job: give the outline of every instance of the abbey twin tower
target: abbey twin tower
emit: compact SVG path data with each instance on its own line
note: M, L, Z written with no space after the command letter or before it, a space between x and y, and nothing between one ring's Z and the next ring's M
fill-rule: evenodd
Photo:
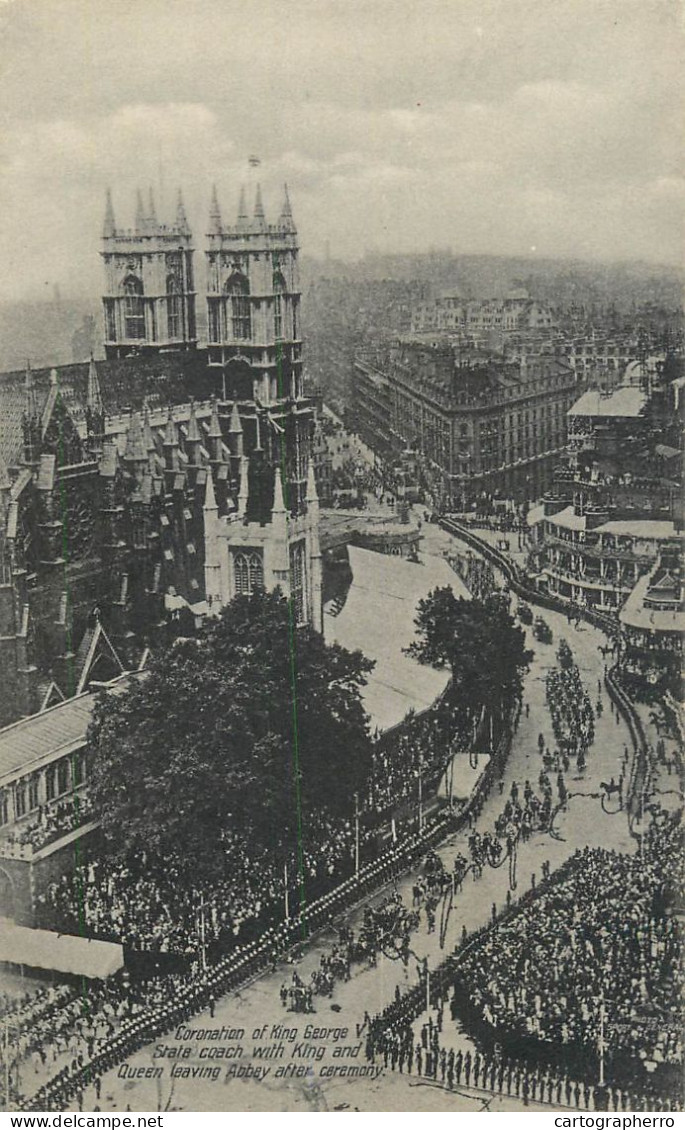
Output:
M242 190L234 222L225 223L216 191L212 193L205 247L207 343L199 344L194 240L180 192L172 222L159 221L152 196L138 194L133 227L119 227L111 195L107 195L101 252L104 268L103 316L105 361L0 374L0 679L7 690L0 708L0 726L84 690L87 685L139 666L161 636L194 628L236 595L278 587L291 598L298 621L322 630L322 612L318 501L313 459L315 407L303 390L298 237L286 188L276 222L268 222L259 186L249 206Z

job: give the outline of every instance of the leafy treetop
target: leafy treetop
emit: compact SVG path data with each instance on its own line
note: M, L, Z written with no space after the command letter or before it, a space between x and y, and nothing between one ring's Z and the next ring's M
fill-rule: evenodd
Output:
M194 638L183 638L153 659L147 673L118 695L105 694L98 700L88 736L94 759L92 793L111 850L122 856L143 851L174 858L176 864L210 880L225 866L227 843L238 837L248 840L254 850L293 849L296 842L306 842L319 818L347 816L353 811L353 793L364 789L371 767L371 743L360 691L373 664L362 655L325 642L313 629L293 626L289 604L278 592L236 598Z

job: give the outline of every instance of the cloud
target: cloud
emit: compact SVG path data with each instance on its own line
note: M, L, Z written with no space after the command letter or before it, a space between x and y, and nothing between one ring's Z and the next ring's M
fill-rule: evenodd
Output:
M680 260L683 211L683 44L677 0L583 0L551 5L545 0L370 0L193 0L119 0L109 7L78 0L27 0L0 10L4 68L0 78L0 297L38 292L50 278L65 291L99 293L98 244L105 187L111 185L120 222L131 222L136 185L155 184L160 212L171 207L177 184L182 184L200 250L212 184L216 181L226 216L232 216L250 152L259 154L267 207L278 208L284 179L289 183L304 250L356 256L370 243L389 250L448 245L468 251L517 253L536 245L539 253Z

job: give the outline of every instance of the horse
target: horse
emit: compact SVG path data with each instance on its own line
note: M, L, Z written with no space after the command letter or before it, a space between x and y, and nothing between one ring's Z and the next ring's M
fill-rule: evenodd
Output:
M600 781L600 787L608 799L615 794L621 795L622 791L622 784L615 782L613 776L609 782Z

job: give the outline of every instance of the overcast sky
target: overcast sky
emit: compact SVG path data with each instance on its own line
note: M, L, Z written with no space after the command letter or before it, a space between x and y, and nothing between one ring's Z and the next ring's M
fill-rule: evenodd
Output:
M683 247L683 7L678 0L256 0L0 0L0 299L38 296L57 281L66 295L101 291L98 251L105 187L111 185L118 223L132 223L135 185L155 184L159 214L171 209L178 183L183 187L198 247L201 251L212 182L216 182L224 216L233 219L249 154L259 155L267 213L278 211L282 182L287 179L304 252L321 256L327 239L333 256L356 257L369 248L406 251L451 246L455 251L680 261Z

